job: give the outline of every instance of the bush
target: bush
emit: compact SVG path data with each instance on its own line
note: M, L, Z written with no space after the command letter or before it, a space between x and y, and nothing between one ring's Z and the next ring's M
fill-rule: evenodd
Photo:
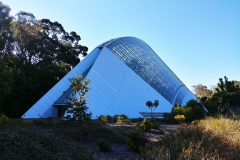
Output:
M112 122L113 120L112 116L108 115L106 115L108 122Z
M107 116L100 115L98 118L98 121L103 122L101 123L105 124L109 121L108 120Z
M130 119L125 115L121 115L117 117L117 121L116 124L118 125L122 125L131 123Z
M109 143L108 143L104 140L98 140L96 143L97 146L99 151L102 152L107 152L111 151L111 147Z
M121 116L117 114L112 117L112 121L116 123L117 121L118 116Z
M130 150L137 152L139 152L139 147L145 144L146 140L143 137L141 132L137 130L129 130L127 133L127 144Z
M226 116L233 119L238 119L239 121L240 117L240 107L230 107L232 108L228 108L226 112Z
M135 124L134 125L135 128L140 129L146 132L150 132L152 128L153 129L159 129L159 125L155 119L150 119L144 118L142 122L139 122Z
M140 128L146 132L147 132L151 131L152 127L152 125L151 121L145 118L144 119L140 125Z
M6 116L3 114L1 114L0 117L0 125L2 125L6 124L10 122L10 119Z
M163 126L159 126L158 131L159 129L159 134L164 135L165 134L165 130L161 127Z
M201 103L194 100L189 100L191 101L187 102L186 106L182 106L176 105L172 108L172 110L170 114L164 114L164 118L166 122L171 123L178 123L177 119L175 119L175 116L180 115L184 115L185 117L185 122L187 122L189 123L195 120L205 119L205 112Z
M187 118L183 115L177 115L173 117L175 118L174 119L180 123L181 123Z
M151 128L154 129L159 129L159 125L157 121L157 120L152 118L151 120L150 118Z
M103 116L105 115L100 115L98 118L98 120L104 124L108 123L113 121L113 118L109 115Z

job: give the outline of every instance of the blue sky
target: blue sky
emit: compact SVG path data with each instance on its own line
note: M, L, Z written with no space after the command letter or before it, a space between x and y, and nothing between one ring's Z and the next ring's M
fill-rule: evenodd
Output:
M66 1L62 0L0 0L5 4L9 5L11 9L11 15L14 15L20 11L26 11L34 14L37 19L47 18L53 21L57 21L62 24L66 31L75 31L80 35L82 39L80 43L89 47L89 52L101 43L113 38L125 36L131 36L139 38L146 42L160 57L187 86L192 91L192 86L200 83L207 86L216 85L219 78L226 76L231 80L240 80L240 0L203 0L199 1L185 0L153 0L149 1L129 0L70 0Z

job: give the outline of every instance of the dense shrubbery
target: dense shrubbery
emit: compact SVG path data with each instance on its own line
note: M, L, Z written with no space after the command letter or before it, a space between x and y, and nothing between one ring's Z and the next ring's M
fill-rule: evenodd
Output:
M116 124L118 125L122 125L131 123L130 119L125 115L123 114L118 116L117 115L117 120Z
M225 75L224 78L219 78L219 81L213 92L210 96L204 95L206 96L199 97L200 101L205 105L208 110L208 115L213 116L232 116L232 114L228 112L231 110L239 114L238 108L236 111L235 109L240 107L240 82L238 81L229 81L227 77ZM239 118L239 116L235 116L237 114L234 114L235 118Z
M185 120L184 121L189 123L190 122L195 121L193 120L197 120L204 119L205 117L205 112L203 107L201 103L194 100L189 100L191 101L187 102L186 106L182 106L176 105L172 108L172 110L170 114L165 114L164 117L165 121L172 123L176 123L178 122L174 117L178 115L183 115L185 116Z

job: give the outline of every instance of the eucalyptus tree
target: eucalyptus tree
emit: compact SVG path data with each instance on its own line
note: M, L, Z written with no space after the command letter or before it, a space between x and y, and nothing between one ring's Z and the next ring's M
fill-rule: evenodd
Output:
M6 5L1 2L0 3L0 50L1 52L4 48L8 38L8 34L10 30L9 31L10 23L12 20L12 16L10 16L10 13L9 15L11 9L10 8L10 7Z
M59 65L63 63L70 66L75 66L80 60L79 55L87 56L88 47L84 46L79 43L81 39L77 33L73 31L69 33L65 31L64 27L58 22L53 22L48 19L37 20L33 14L31 13L21 11L21 12L17 13L14 20L11 24L11 30L13 39L11 45L9 46L13 51L21 60L23 64L29 63L41 66L54 64Z

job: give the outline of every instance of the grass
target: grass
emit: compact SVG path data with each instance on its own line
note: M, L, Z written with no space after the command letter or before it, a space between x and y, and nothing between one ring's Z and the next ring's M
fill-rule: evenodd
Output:
M203 160L207 159L212 160L218 159L223 160L223 159L230 160L240 159L240 144L239 125L239 121L232 120L228 119L206 119L189 125L184 124L177 129L175 133L168 134L163 137L161 141L153 145L147 144L143 147L140 148L141 156L146 159L163 159L175 160L196 159Z
M240 159L240 121L223 118L221 119L208 119L202 120L189 124L182 124L175 132L164 135L159 142L151 143L144 141L140 146L135 139L140 137L134 137L135 134L129 134L133 132L142 132L139 128L138 130L129 128L127 129L121 126L113 127L107 123L107 125L99 121L71 122L66 123L66 122L52 119L34 120L10 120L0 124L0 155L1 159L85 159L89 159L93 158L97 151L87 144L95 144L97 148L106 146L105 144L109 145L110 148L112 144L123 145L129 145L129 150L138 151L142 159L149 159L147 160L158 159L165 160L206 159L213 160L217 159L221 160L225 159L230 160Z

